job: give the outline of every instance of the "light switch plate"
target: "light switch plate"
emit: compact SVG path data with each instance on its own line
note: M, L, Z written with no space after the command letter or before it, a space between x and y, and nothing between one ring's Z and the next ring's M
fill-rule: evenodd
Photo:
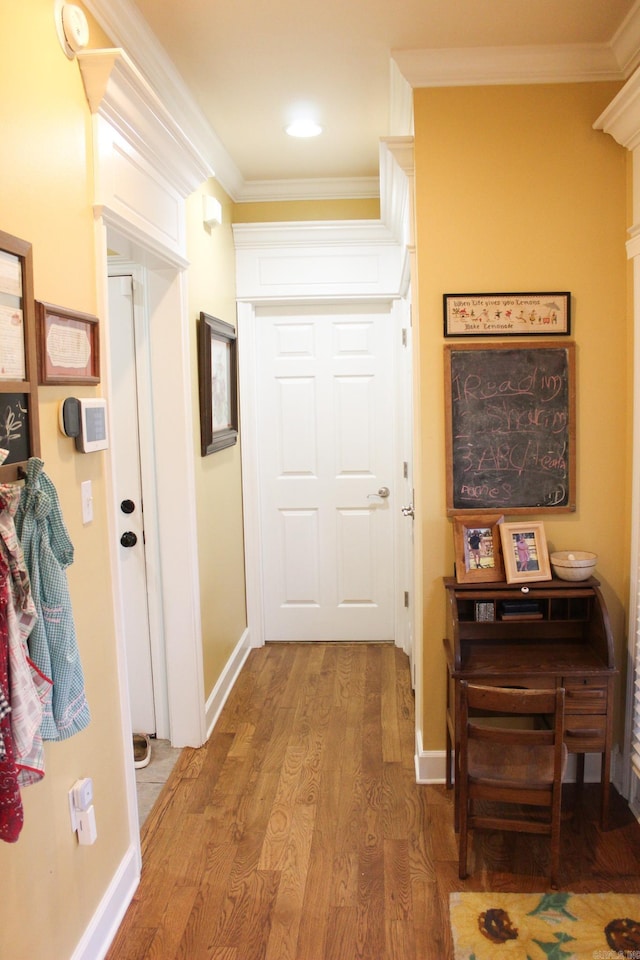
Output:
M93 522L93 506L92 481L86 480L81 483L82 516L83 524L87 524Z

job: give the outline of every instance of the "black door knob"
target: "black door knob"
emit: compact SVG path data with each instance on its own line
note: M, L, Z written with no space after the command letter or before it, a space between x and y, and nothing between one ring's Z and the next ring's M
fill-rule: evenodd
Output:
M126 499L121 502L121 511L126 514L130 514L134 512L135 508L135 504L131 499Z
M120 539L121 545L127 548L133 547L137 542L137 536L134 532L130 531L125 531L122 535Z

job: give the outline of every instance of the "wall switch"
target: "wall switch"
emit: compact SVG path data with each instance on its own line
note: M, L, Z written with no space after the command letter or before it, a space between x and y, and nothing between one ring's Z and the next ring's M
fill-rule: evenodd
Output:
M83 524L87 524L93 522L93 506L92 481L88 480L81 483L82 516Z
M95 816L95 809L91 804L86 811L77 812L78 831L78 840L81 845L91 845L97 840L97 830Z
M69 807L71 824L73 832L76 832L78 828L76 810L74 796L74 789L73 787L69 790L68 795Z

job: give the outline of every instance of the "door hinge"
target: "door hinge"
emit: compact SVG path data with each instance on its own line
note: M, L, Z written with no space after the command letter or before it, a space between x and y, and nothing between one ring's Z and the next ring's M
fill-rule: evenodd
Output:
M406 328L402 328L402 346L405 347L407 346L407 341L408 343L407 336L407 330Z
M407 461L403 461L403 479L408 479L408 463Z
M405 608L409 608L409 591L404 591L404 606Z

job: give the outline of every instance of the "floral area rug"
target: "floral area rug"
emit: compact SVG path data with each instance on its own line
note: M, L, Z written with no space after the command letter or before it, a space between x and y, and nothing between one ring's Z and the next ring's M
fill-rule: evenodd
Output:
M576 894L563 892L523 894L472 892L450 894L450 915L455 960L624 960L640 960L640 894Z

